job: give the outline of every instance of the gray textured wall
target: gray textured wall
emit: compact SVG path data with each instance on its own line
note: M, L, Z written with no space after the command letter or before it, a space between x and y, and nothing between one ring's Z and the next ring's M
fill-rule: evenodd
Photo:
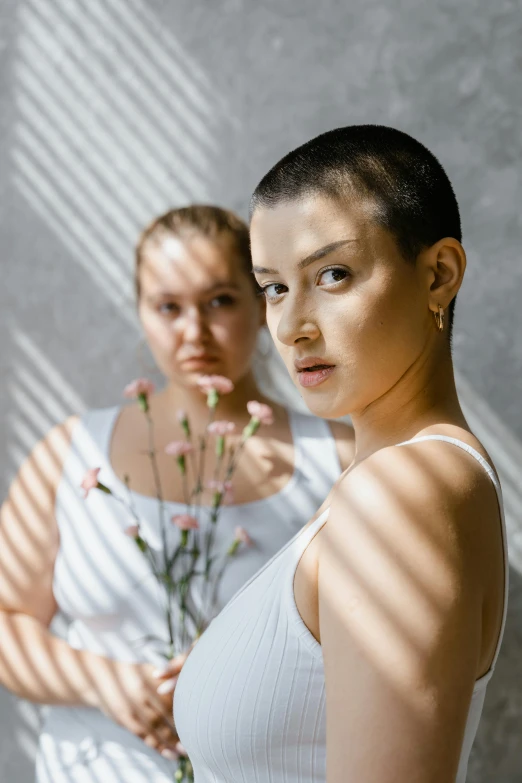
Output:
M461 389L470 418L497 460L504 478L512 554L512 597L506 641L489 696L469 775L470 783L512 783L522 780L522 486L519 476L522 459L522 418L518 412L522 388L521 309L522 269L518 256L521 237L522 8L519 0L230 0L0 0L0 86L2 234L0 305L0 434L3 492L23 454L50 425L75 409L113 402L125 382L143 368L131 289L132 246L138 229L159 210L191 200L213 200L245 213L248 194L258 179L281 154L316 133L344 123L381 122L407 130L431 147L448 169L461 204L469 271L458 309L455 350ZM3 694L0 699L0 780L30 783L37 722L36 710Z

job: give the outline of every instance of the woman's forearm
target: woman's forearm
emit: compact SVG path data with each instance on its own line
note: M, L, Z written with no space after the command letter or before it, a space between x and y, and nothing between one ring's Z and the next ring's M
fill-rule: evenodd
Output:
M96 707L100 705L100 682L103 675L113 677L118 663L88 651L74 649L67 642L52 634L44 624L29 615L2 611L0 615L0 683L19 697L38 703L66 705L79 705Z

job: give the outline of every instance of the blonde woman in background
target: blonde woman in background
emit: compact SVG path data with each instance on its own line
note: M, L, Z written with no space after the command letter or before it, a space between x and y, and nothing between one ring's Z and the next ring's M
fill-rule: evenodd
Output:
M148 430L138 405L114 406L73 417L50 432L28 458L13 483L0 515L0 683L20 697L51 706L42 730L36 776L39 783L171 783L176 766L173 754L178 740L172 724L172 688L156 676L153 646L142 639L165 636L165 619L155 580L134 542L121 533L129 522L123 509L107 494L91 492L84 501L79 488L86 469L101 466L100 481L122 492L127 475L149 546L160 547L155 483L147 456ZM182 408L192 421L196 437L207 421L205 398L197 387L198 378L207 374L226 376L234 382L234 390L220 401L219 416L234 423L239 433L248 420L245 404L252 399L271 404L275 423L261 430L247 442L234 481L235 502L223 509L218 528L218 544L227 547L238 524L246 530L254 544L229 564L217 599L220 607L297 532L305 519L312 515L353 456L353 432L349 427L299 414L262 396L251 368L259 332L264 323L264 305L251 272L248 229L232 212L212 206L191 206L171 211L154 221L141 236L136 255L136 282L139 318L154 360L165 379L164 388L150 398L150 411L156 432L160 478L172 514L184 509L182 486L162 448L180 435L177 413ZM48 627L59 609L69 620L67 639L56 638ZM212 473L212 456L208 454L208 469ZM172 529L173 546L179 531Z

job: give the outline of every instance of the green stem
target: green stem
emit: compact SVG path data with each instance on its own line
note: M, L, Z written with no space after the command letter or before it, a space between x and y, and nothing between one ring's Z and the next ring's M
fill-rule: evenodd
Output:
M210 603L206 608L206 612L210 615L214 612L217 600L217 596L218 590L226 568L228 562L232 555L227 554L223 564L217 575L215 580L213 586Z
M190 456L190 460L192 464L192 471L195 479L197 475L197 467L196 454L194 448L189 452ZM187 430L185 430L186 442L193 446L193 441L192 434L190 428ZM188 506L188 501L186 501L186 502Z
M225 569L225 564L220 570L213 585L211 585L210 574L210 554L221 505L221 503L212 510L211 524L208 531L205 549L205 579L203 589L202 609L200 615L200 623L202 622L206 614L214 609L217 596L217 591ZM231 480L236 469L239 457L249 437L243 434L239 444L235 450L231 450L227 467L225 473L223 483Z
M180 617L180 635L182 651L188 646L189 639L186 624L187 614L196 625L196 621L187 604L187 597L189 593L190 584L194 574L197 560L199 556L199 552L196 547L190 550L184 552L191 555L191 561L188 572L180 579L178 587L179 593Z
M199 462L196 480L196 517L200 522L201 501L204 488L203 484L205 467L205 460L208 436L206 434L199 437ZM211 408L209 411L209 416L207 426L205 433L208 433L208 427L213 423L215 416L215 408ZM205 550L207 550L207 546L205 544Z
M182 475L182 488L185 504L187 507L187 513L190 513L191 504L190 499L190 495L188 487L188 481L187 477L186 472Z
M135 508L130 489L128 476L124 476L124 481L127 491L128 500L127 501L112 491L111 494L117 502L119 502L126 510L130 512L139 530L141 525L141 521ZM145 548L140 547L141 551L145 554L156 578L159 579L159 572L157 569L153 553L151 551L144 540Z
M231 451L230 457L225 474L224 482L231 480L235 470L236 470L239 457L248 439L245 437L243 435L235 451Z
M219 477L224 458L224 442L223 444L223 450L218 450L217 455L216 464L214 472L214 481L217 482L219 481Z
M151 464L159 507L160 524L163 553L164 570L166 575L169 574L168 564L169 558L167 548L167 540L165 510L165 506L156 454L154 432L154 423L150 414L149 409L145 413L148 425L148 433L149 445L148 454ZM166 605L165 609L169 636L169 640L171 647L174 645L174 638L172 618L171 597L171 592L167 584L164 581L166 593Z

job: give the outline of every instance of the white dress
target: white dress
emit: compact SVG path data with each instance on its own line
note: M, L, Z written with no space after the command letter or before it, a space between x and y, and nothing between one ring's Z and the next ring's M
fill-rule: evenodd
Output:
M242 588L210 625L189 656L177 683L174 704L176 727L193 765L196 783L326 783L326 699L322 648L305 625L295 603L293 582L297 566L308 545L328 519L327 509L309 526L300 532ZM442 436L425 436L414 440L442 440L467 451L487 472L497 492L501 511L505 559L505 589L503 622L492 665L488 673L476 681L469 709L456 783L465 783L469 755L481 716L487 685L493 674L504 630L507 609L508 577L507 547L500 486L493 470L480 454L462 442ZM350 738L347 734L345 743L350 747Z
M90 411L75 428L56 498L56 517L60 535L60 546L55 566L53 587L58 606L68 620L68 641L75 648L86 649L118 660L160 663L154 642L143 641L150 636L166 639L165 622L160 592L147 562L132 540L122 532L131 523L125 510L111 497L94 490L85 501L79 486L87 468L101 467L99 480L122 494L125 489L112 470L108 458L111 433L120 408ZM294 447L294 474L280 492L264 500L224 507L217 529L217 542L222 550L228 548L237 524L243 526L253 539L254 547L240 551L227 567L218 597L218 605L223 607L238 589L295 535L304 521L313 515L341 473L335 445L329 426L324 421L289 411ZM37 765L36 783L171 783L176 766L145 746L143 742L96 710L87 708L50 707L41 734ZM156 499L133 493L133 499L143 527L143 536L153 548L161 548ZM169 516L185 509L180 503L166 503ZM169 526L170 543L175 546L179 532L174 526Z

